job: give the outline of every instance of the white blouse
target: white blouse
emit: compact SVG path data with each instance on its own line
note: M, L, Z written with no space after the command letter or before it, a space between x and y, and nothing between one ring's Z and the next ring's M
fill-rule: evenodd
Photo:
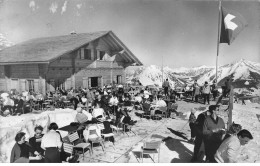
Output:
M48 133L44 134L43 139L42 137L41 148L44 149L51 147L56 147L61 148L62 144L60 136L55 130L50 130Z

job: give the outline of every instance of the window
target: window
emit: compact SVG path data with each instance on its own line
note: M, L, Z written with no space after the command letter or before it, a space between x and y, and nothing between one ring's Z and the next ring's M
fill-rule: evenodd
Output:
M84 49L84 59L91 60L91 50L89 49Z
M28 89L29 91L33 91L34 93L34 80L27 80L28 84Z
M105 51L100 51L100 60L103 60L105 53Z

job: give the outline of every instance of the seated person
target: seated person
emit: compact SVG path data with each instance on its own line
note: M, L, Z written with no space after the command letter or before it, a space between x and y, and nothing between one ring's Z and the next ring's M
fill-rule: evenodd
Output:
M21 162L27 163L25 162L29 163L31 159L32 160L41 160L42 158L42 156L38 153L40 152L34 151L34 150L29 144L29 143L25 141L25 134L24 132L20 132L16 134L15 139L16 142L12 149L11 153L10 162L11 163L23 163ZM36 157L33 157L32 154L36 155Z
M88 121L92 121L93 117L91 113L90 114L89 110L83 110L82 108L82 113L86 115L88 119Z
M125 124L133 125L138 121L135 121L131 120L131 118L128 113L127 110L127 108L123 106L120 108L120 109L122 117L121 118L121 122Z
M75 122L79 122L78 123L82 124L88 121L89 120L87 116L87 114L86 116L83 112L82 114L82 109L83 108L79 107L75 110L77 110L76 119L75 117Z
M162 99L160 95L157 96L158 99L155 105L152 105L151 115L155 115L158 111L158 113L162 113L163 112L159 109L162 107L167 107L167 105L165 101L163 100Z
M84 94L81 99L82 103L83 106L87 106L87 99Z
M134 99L136 105L138 105L142 102L142 98L140 93L137 93L137 94Z
M115 93L116 92L113 92L111 98L109 100L109 105L111 108L111 109L113 113L116 109L117 111L117 106L119 102L117 97Z
M112 141L113 145L115 141L113 131L110 125L110 121L107 121L107 120L103 122L104 128L102 133L106 135L110 135L111 136L107 137L111 143Z
M105 118L106 116L103 108L100 108L100 103L97 102L94 109L93 108L92 114L93 118L97 118L99 120L105 120Z
M131 102L132 101L130 101L128 96L125 96L124 105L127 109L128 111L132 111L133 110L133 106Z
M43 130L43 127L39 125L40 126L36 126L34 130L35 131L35 135L29 139L29 143L34 150L35 151L36 151L42 156L44 155L44 151L41 147L41 141L44 134L42 134ZM42 163L45 161L43 160L36 160L32 162L36 163ZM35 154L34 156L36 156Z
M142 105L143 110L145 114L150 114L150 109L151 105L148 100L144 100L144 103Z

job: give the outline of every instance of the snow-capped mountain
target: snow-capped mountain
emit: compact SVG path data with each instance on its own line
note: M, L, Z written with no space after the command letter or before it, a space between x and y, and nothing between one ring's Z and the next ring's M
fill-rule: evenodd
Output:
M218 84L219 86L223 85L225 80L228 78L232 78L233 80L232 84L237 90L235 91L243 91L246 89L250 91L257 91L257 89L260 89L260 63L252 62L241 59L239 61L221 66L218 69ZM181 67L183 68L172 69L168 67L164 67L163 72L163 77L164 79L168 78L170 83L173 88L175 87L189 85L193 83L195 79L199 81L198 82L201 86L206 81L212 83L215 78L215 67L201 66L200 67L188 68ZM140 83L145 86L150 85L155 85L162 86L162 68L154 65L150 66L146 66L132 68L129 70L127 70L127 78L128 82L135 81L139 80Z
M7 39L4 35L0 33L0 50L5 49L3 48L9 47L13 45L13 43L7 40Z
M207 72L212 70L216 67L206 66L204 65L202 66L190 68L186 68L184 67L172 69L172 71L175 73L173 74L185 76L190 76L194 77L197 76L207 73Z

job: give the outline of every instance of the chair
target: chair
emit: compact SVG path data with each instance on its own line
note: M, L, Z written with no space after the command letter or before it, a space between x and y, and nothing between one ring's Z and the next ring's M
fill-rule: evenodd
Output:
M75 147L71 144L67 143L63 143L63 147L64 151L65 152L69 154L70 154L71 157L73 153L73 147Z
M104 141L101 136L101 135L99 136L97 132L97 127L93 125L92 127L91 125L88 129L89 133L89 136L88 141L91 142L91 147L92 153L93 155L93 144L95 143L99 143L101 145L103 152L104 150L104 146L103 148L104 144Z
M158 154L158 164L160 160L159 161L160 157L160 149L161 141L154 141L152 142L144 142L144 144L142 148L141 147L141 151L142 163L143 161L143 156L144 154L148 154L150 157L150 154L153 154L153 158L151 158L153 161L154 163L154 154Z
M73 132L75 133L68 135L69 141L73 143L74 147L73 145L73 148L78 149L82 149L83 159L84 161L84 157L85 149L88 148L89 148L90 144L88 143L79 143L75 145L74 146L74 141L78 140L79 138L79 136L77 132Z
M104 139L104 143L105 142L107 137L108 138L114 137L113 129L111 128L110 123L109 121L105 121L103 122L104 126L104 130L100 130L103 131L107 132L105 133L102 132L101 135ZM113 148L114 146L114 141L113 143Z

